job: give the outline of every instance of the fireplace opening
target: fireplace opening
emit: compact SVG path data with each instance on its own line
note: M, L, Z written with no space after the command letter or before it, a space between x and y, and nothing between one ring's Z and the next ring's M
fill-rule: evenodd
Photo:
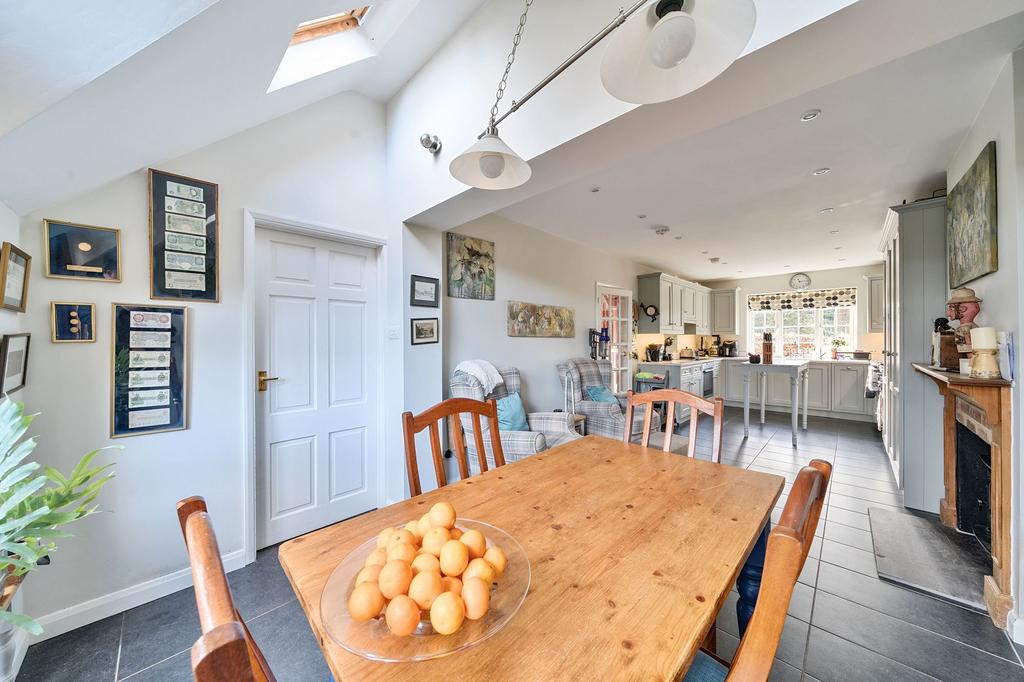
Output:
M991 513L990 502L991 472L991 446L959 421L956 424L956 449L957 525L961 531L975 535L987 552L991 552Z

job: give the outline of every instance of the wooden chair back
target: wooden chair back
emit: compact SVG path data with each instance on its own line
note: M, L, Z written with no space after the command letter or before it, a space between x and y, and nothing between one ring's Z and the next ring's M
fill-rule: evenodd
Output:
M815 459L799 472L779 521L769 534L763 575L755 609L746 631L734 656L727 680L768 679L783 629L794 586L802 570L815 533L833 467L827 462Z
M194 677L197 682L275 682L275 678L234 604L205 500L201 497L189 497L178 502L177 511L191 565L197 606L202 634L191 648L191 659Z
M629 443L631 438L631 426L633 422L635 405L646 405L641 440L641 444L644 448L649 446L653 407L655 403L666 402L665 424L666 428L663 450L668 453L671 449L672 426L674 422L676 402L690 409L689 437L687 455L694 459L695 454L698 418L701 413L713 416L712 461L720 462L724 420L724 402L722 398L708 399L677 389L659 389L635 394L632 390L627 393L627 405L625 419L624 442Z
M475 447L481 472L488 471L481 425L481 417L487 418L493 455L496 466L503 466L505 462L499 431L496 400L492 399L485 402L466 398L451 398L437 404L416 416L407 411L403 415L407 470L411 494L415 496L422 493L416 454L415 435L425 429L429 429L430 443L438 486L448 485L444 469L438 422L447 417L450 430L449 442L454 449L461 477L466 479L469 475L467 452L460 414L467 413L471 414Z

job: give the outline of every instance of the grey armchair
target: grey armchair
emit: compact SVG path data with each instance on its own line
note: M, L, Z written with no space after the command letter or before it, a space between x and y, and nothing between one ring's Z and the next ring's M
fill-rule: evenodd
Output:
M624 413L627 401L625 392L616 393L617 403L592 401L586 393L586 386L603 386L611 389L611 363L607 360L594 360L588 357L581 357L567 360L557 365L560 380L567 399L566 410L586 416L587 433L622 440L626 424ZM630 435L641 433L645 409L635 411ZM652 428L660 430L661 422L658 412L653 412L652 417Z
M531 412L526 415L530 431L500 431L499 435L506 462L516 461L580 437L573 427L572 415L564 412ZM477 400L500 399L520 390L521 378L519 370L513 367L499 367L497 370L505 382L496 386L490 394L485 394L484 389L476 377L461 373L453 374L450 381L450 396ZM471 435L473 431L472 419L464 414L461 418L463 429L467 434L466 443L470 468L473 474L480 473L474 441ZM483 435L486 449L488 441L488 425L482 422ZM489 467L493 467L493 455L488 450L485 454Z

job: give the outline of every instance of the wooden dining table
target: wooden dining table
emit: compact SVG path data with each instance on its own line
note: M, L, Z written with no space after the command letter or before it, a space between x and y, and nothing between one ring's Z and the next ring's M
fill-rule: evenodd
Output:
M675 679L685 673L707 634L786 483L782 477L699 460L590 435L542 453L293 539L280 547L279 558L336 680L405 679L555 680L582 679ZM524 548L532 568L532 583L520 610L499 632L477 645L442 658L410 663L386 663L369 660L346 650L329 638L321 620L321 595L332 571L351 551L386 528L418 518L441 499L453 504L461 518L485 521L511 534Z

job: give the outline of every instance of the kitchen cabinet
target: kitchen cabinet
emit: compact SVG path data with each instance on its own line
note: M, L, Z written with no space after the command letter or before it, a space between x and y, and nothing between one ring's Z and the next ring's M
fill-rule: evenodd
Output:
M833 365L831 381L831 411L861 414L865 413L866 408L865 387L868 366L864 364L859 365Z
M638 325L638 333L685 334L702 334L709 333L710 302L706 299L710 290L697 284L663 273L652 273L638 276L638 299L642 306L655 305L659 312L653 321L648 315L641 315Z
M883 275L866 276L867 284L868 301L867 330L870 333L882 333L885 329L885 279Z
M721 361L724 366L725 385L724 396L725 400L742 402L744 398L744 384L742 367L743 361L727 361ZM750 398L752 405L756 400L759 404L760 398L760 382L751 377L750 386Z
M710 313L710 291L697 290L697 312L696 333L700 335L706 335L711 334Z
M809 409L830 410L831 406L831 378L830 374L831 366L827 364L811 364L808 370L807 390L808 404Z
M739 289L721 289L709 291L710 322L709 320L710 334L725 335L735 335L739 333L738 317L739 313Z
M766 383L767 389L766 404L776 406L783 406L788 407L791 403L791 383L789 374L772 372L767 375Z
M680 285L682 296L682 322L686 323L697 324L697 291L693 286Z

